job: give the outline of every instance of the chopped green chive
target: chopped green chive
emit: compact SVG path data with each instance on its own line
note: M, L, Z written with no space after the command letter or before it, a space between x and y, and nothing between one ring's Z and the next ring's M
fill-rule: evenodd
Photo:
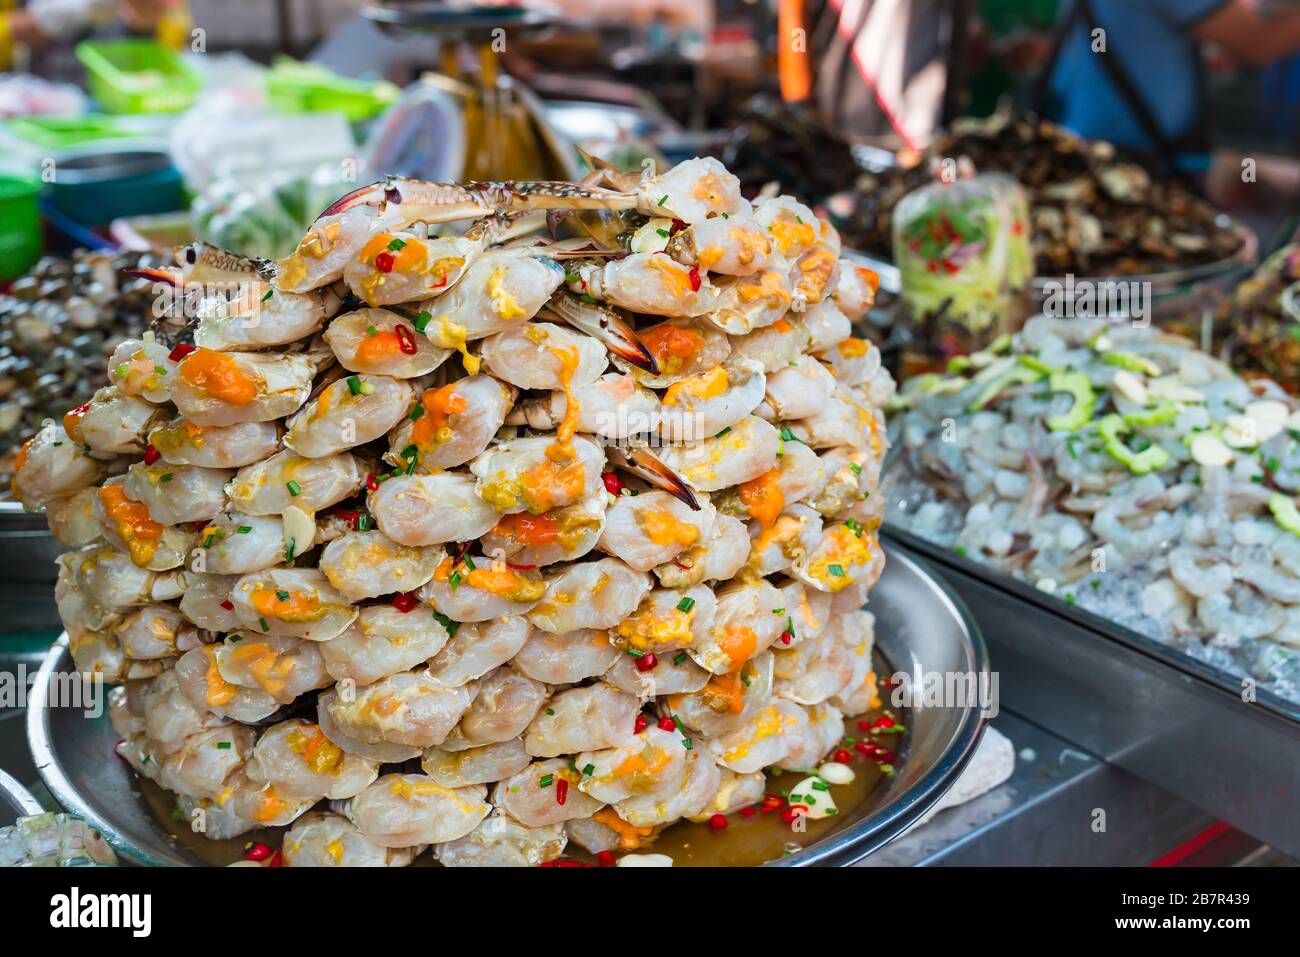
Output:
M640 658L644 657L644 653L638 650L632 649L628 649L626 652L627 655L636 658Z
M426 311L422 311L414 318L413 323L417 331L424 332L432 317L430 313Z
M262 296L260 301L264 303L270 300L274 293L274 289L268 289L268 291Z
M719 438L724 436L731 432L732 428L729 426L724 428L719 432L715 436L715 438Z
M174 477L173 473L165 473L160 477L160 481L164 482L168 482L172 481Z
M656 230L659 236L666 238L669 236L669 232L665 229L660 228Z
M851 463L850 466L851 470L856 474L860 475L862 471L862 465L855 463Z
M666 193L657 203L658 206L662 206L667 202L668 197Z
M838 577L843 577L845 573L841 565L837 564L831 564L828 568L829 573L833 576Z
M582 769L582 773L587 776L593 775L595 769L593 764L589 763Z
M377 335L378 331L376 326L372 325L367 327L367 335L372 337Z
M550 787L554 780L554 775L549 773L541 777L539 784L541 788Z
M357 526L358 530L363 531L371 530L372 517L367 513L361 513L357 519Z
M388 250L394 252L399 251L405 247L406 242L399 238L394 238L388 245Z
M264 633L269 631L269 627L264 617L259 617L258 621L261 629Z
M286 546L285 553L285 558L286 562L294 560L296 553L296 541L294 538L290 538Z
M220 741L215 743L215 745L218 749L227 750L231 749L232 744L228 741Z
M277 599L283 602L288 600L290 596L288 591L281 590L276 592Z
M359 395L361 388L361 382L358 375L350 375L346 380L349 390L352 395Z
M400 457L404 459L410 459L415 458L418 454L418 450L415 444L409 444L400 452Z
M695 600L688 596L682 598L676 606L678 611L685 613L690 611L695 604Z
M301 487L298 482L291 480L286 483L286 487L292 497L297 497L301 492Z
M452 573L449 579L449 585L454 591L461 583L462 579L459 571L457 571Z
M417 421L423 417L426 411L422 403L417 403L410 411L408 414L408 418L412 421Z
M678 666L685 662L688 656L686 652L679 652L672 660L673 664Z
M460 623L453 620L444 614L436 611L433 614L436 621L444 627L450 637L454 637Z
M245 525L241 525L237 527L236 532L239 534L249 534L252 530L251 526Z

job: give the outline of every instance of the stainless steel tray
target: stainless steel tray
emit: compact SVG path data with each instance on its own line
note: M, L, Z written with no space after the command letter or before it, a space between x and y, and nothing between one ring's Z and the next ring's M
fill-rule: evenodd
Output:
M48 707L49 691L54 674L72 671L65 635L52 648L36 678L29 700L26 731L37 769L52 795L63 805L95 826L120 855L137 863L152 865L190 865L202 862L173 842L142 800L130 770L112 751L117 737L105 714L95 719L86 718L80 709ZM859 814L848 816L840 828L802 851L776 862L772 866L845 865L854 863L906 831L938 800L960 773L977 746L985 724L976 701L961 707L913 707L906 754L880 802L869 802ZM978 629L959 599L900 546L892 546L884 576L872 592L869 607L876 617L877 643L888 660L899 670L984 675L988 670L988 657Z
M1300 856L1300 706L1262 690L1253 702L1243 701L1243 684L1235 678L1157 642L887 524L885 538L923 555L965 602L981 626L997 671L1000 703L1096 755L1163 788L1287 854Z
M0 630L7 633L30 632L57 632L61 628L53 595L57 572L54 559L66 549L50 535L43 513L31 514L24 511L19 503L12 501L0 501L0 560L6 572L0 582Z

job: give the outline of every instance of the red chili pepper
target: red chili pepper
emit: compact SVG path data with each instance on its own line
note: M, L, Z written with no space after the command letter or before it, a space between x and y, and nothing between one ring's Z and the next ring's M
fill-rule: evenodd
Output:
M635 667L638 672L644 673L653 670L657 665L657 657L652 653L648 653L639 658L635 659Z
M692 267L689 273L689 278L692 290L698 292L701 286L702 282L698 267Z
M391 602L392 606L402 613L408 613L414 609L419 603L417 595L413 592L406 592L395 595Z
M853 745L855 751L866 757L873 757L877 752L877 746L869 742L858 742Z
M851 752L843 748L839 748L834 753L832 757L835 762L843 764L847 764L851 762L853 757Z
M783 631L780 637L781 642L786 645L791 645L793 638L793 634L789 631Z
M783 811L781 816L783 821L793 824L796 818L807 814L809 809L806 805L800 804L793 804Z
M760 803L758 809L765 813L780 810L785 804L784 799L778 795L767 794Z
M612 851L604 850L597 853L597 859L599 867L611 867L615 866L615 858Z
M391 253L386 251L378 253L374 260L374 265L377 270L383 273L390 273L394 267L395 263L395 259Z
M739 814L745 818L754 817L757 813L757 808L753 806L748 806L739 810Z
M671 561L675 566L680 568L684 570L691 570L692 566L683 563L675 559Z
M83 416L89 409L90 405L89 401L73 409L69 414L73 416Z
M560 806L566 803L569 785L567 780L561 778L556 781L555 792L556 801Z
M608 471L601 474L606 489L611 495L618 497L625 486L614 471Z
M546 867L573 868L589 866L580 861L569 859L559 859L552 861L544 862L539 866Z
M667 732L672 732L676 730L676 724L673 718L668 716L663 716L656 725L661 729Z
M519 564L506 562L507 567L516 570L530 570L535 569L539 566L535 564Z
M877 754L875 755L876 759L882 763L893 763L895 756L894 752L887 749L877 747Z
M648 724L648 720L644 714L638 714L634 723L634 733L638 734L645 730Z
M371 491L376 491L379 485L378 480L378 473L369 473L366 478L366 488Z
M875 728L892 728L895 724L894 719L887 715L881 715L873 722L872 727Z
M858 729L863 732L867 732L870 730L871 726L869 722L865 720L858 720L857 725Z
M723 830L727 827L728 823L726 816L720 813L715 813L710 817L708 822L709 826L715 833Z
M955 274L960 271L960 267L950 260L944 260L942 264L943 268L950 274Z
M144 464L147 466L153 465L161 457L159 451L151 444L147 446L144 455Z
M220 606L227 611L233 611L234 607L233 603L229 600L225 600L220 603Z
M334 512L334 515L346 522L349 526L355 530L357 521L359 517L359 512L339 509Z
M272 856L272 849L268 844L261 842L257 842L250 845L246 850L243 856L245 860L260 862L269 858Z
M399 341L399 348L402 353L409 355L413 355L417 353L418 349L412 330L404 324L398 324L395 331Z
M674 219L672 222L671 232L675 232L681 230L685 228L685 222L679 219Z
M182 343L176 345L171 351L168 356L169 361L178 362L196 350L196 346L189 344Z

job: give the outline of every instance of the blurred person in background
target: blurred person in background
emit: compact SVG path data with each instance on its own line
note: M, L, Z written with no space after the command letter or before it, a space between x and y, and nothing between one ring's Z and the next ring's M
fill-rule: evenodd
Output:
M150 31L169 7L168 0L29 0L25 3L18 0L0 0L0 71L14 69L16 52L21 49L35 55L50 48L67 44L92 28L106 26L120 20L129 30Z
M1300 11L1293 8L1268 16L1254 0L1064 0L1057 22L1055 46L1044 69L1040 102L1043 112L1086 138L1104 138L1143 156L1160 172L1202 173L1210 164L1210 146L1203 80L1202 43L1210 42L1247 66L1260 67L1300 50Z

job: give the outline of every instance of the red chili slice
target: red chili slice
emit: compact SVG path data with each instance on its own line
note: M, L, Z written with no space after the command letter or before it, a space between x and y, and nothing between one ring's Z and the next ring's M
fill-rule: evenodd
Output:
M657 657L652 653L648 653L639 658L635 659L635 667L638 672L648 672L654 669L657 665Z
M566 803L569 785L567 780L561 778L556 782L555 793L556 800L559 805L563 805Z
M219 604L222 608L228 611L234 611L234 606L232 602L228 600L224 600Z
M648 724L648 720L644 714L638 714L634 723L634 733L638 734L645 730Z
M408 327L402 324L398 324L395 331L399 341L399 348L402 353L409 355L414 355L417 351L417 345L412 330Z
M272 848L265 843L257 842L249 846L243 856L245 860L260 862L269 858L272 856Z
M377 270L383 273L390 273L394 267L395 263L395 259L391 253L386 251L378 254L374 260L374 265Z
M615 472L611 471L602 473L603 482L607 491L613 496L618 497L622 492L624 485Z
M689 278L692 290L698 292L702 282L700 273L697 267L693 267L689 273Z
M147 466L151 465L158 461L160 457L160 452L151 444L147 446L144 455L144 464Z
M414 592L407 592L395 595L391 602L394 608L403 613L408 613L414 609L419 604L419 600Z
M189 344L182 343L175 346L168 356L169 361L178 362L196 350L196 346Z
M366 488L371 491L376 491L379 485L378 480L378 473L369 473L366 478Z

